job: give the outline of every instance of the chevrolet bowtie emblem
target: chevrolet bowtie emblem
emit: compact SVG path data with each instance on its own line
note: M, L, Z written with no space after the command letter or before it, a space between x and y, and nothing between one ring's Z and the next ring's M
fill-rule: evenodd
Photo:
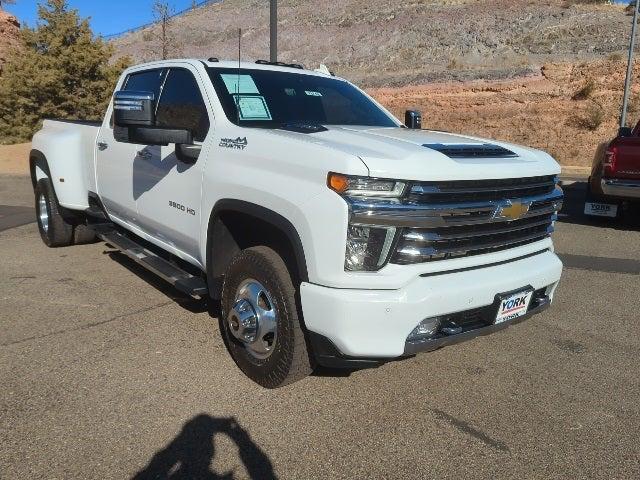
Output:
M502 218L510 220L517 220L524 217L529 211L532 202L526 202L510 201L507 205L503 205L498 207L496 211L495 218Z

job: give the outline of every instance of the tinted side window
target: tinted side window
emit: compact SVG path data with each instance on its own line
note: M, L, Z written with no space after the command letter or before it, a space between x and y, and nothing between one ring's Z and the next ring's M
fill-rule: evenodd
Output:
M199 142L204 141L209 129L209 119L205 104L198 85L192 73L183 69L171 69L162 92L156 115L157 127L184 129L192 131L194 139Z
M158 69L160 70L150 70L132 74L128 78L125 84L124 90L131 91L137 91L154 92L156 100L158 98L163 80L167 70Z

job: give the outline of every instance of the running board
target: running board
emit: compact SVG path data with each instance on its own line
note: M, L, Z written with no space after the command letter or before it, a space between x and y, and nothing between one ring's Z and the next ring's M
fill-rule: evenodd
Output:
M208 294L208 288L206 282L201 277L195 276L183 270L152 252L129 238L114 230L103 232L98 231L97 234L100 238L142 266L155 274L172 285L178 290L190 296L203 297Z

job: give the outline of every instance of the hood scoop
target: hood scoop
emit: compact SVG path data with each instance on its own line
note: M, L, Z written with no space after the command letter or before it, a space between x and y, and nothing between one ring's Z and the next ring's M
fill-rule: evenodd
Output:
M488 144L448 144L436 143L434 144L423 144L424 147L437 151L451 158L516 158L518 155L507 149L496 145Z

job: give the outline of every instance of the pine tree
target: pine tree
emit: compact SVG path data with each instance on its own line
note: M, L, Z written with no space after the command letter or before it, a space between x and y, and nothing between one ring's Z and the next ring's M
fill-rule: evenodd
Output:
M21 31L21 47L11 53L0 77L0 143L13 143L30 139L39 128L43 118L50 118L99 120L103 115L119 75L129 62L129 58L110 64L114 49L102 40L94 37L87 19L81 19L77 11L69 9L66 0L48 0L38 8L39 20L36 28L25 27Z

